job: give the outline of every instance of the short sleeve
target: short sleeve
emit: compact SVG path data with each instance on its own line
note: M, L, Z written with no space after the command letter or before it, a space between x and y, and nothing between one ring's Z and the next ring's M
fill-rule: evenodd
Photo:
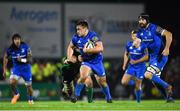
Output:
M74 46L76 45L76 40L77 42L75 35L73 35L71 41Z
M11 56L11 50L8 48L5 53L6 53L8 58Z
M125 51L128 52L129 52L129 42L127 42L125 47Z

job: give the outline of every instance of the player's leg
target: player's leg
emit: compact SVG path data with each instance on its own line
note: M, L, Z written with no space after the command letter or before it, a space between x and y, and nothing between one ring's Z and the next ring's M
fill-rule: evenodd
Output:
M141 88L142 80L138 79L136 81L135 89L136 101L139 103L141 100L141 92L142 94Z
M10 83L13 94L13 98L11 100L11 104L16 104L16 103L20 96L19 92L16 86L17 84L17 82L19 78L20 77L14 74L13 73L10 77Z
M26 84L27 91L28 97L28 103L31 104L29 105L34 104L33 97L33 89L31 84Z
M128 91L130 99L132 95L134 98L134 90L135 82L134 78L135 70L133 67L129 66L126 70L124 75L123 76L121 80L122 85L127 86L128 86Z
M33 98L33 94L32 81L32 76L30 68L30 65L29 68L25 69L27 70L22 73L22 78L24 79L26 88L27 88L28 99L28 103L31 105L34 104Z
M130 80L131 80L132 76L131 74L127 74L125 73L122 78L121 83L126 86L127 85L132 84ZM129 81L130 81L130 82L129 83Z
M106 101L108 102L106 103L112 103L112 97L111 96L109 87L106 80L106 76L104 67L102 62L98 62L100 63L94 64L92 65L92 69L97 76L95 76L98 83L102 89L103 94L104 93Z
M82 65L80 68L80 76L77 82L75 89L75 97L71 97L71 102L75 103L76 102L78 97L79 97L81 92L84 87L85 83L84 85L86 79L91 72L91 68L87 65Z
M145 64L138 67L139 68L134 69L135 71L135 75L133 76L137 79L136 80L135 90L136 100L139 104L141 100L142 87L141 89L142 83L142 81L144 77L145 71L146 73L146 68Z
M161 87L165 89L167 93L167 98L168 101L166 102L169 102L169 99L168 98L173 99L171 98L172 92L172 86L168 84L168 83L164 81L156 75L152 73L154 72L153 71L151 72L150 73L150 69L149 67L148 71L145 72L145 78L149 79L150 80L156 84L160 85L160 86L156 88L159 88L159 91ZM153 70L152 68L151 70Z
M91 103L93 102L93 82L90 75L89 75L85 81L87 94L88 102Z
M151 80L152 80L160 92L166 97L167 101L167 102L171 102L172 101L173 103L172 94L172 86L161 79L157 74L158 74L162 71L164 67L167 62L168 58L167 56L163 56L157 61L152 61L150 65L147 69L146 74L145 72L145 77ZM166 94L164 93L165 91L166 93Z
M63 84L62 93L66 99L67 98L68 98L72 96L74 91L74 86L73 81L75 77L77 74L77 72L73 70L75 69L69 65L67 65L62 67L61 71L63 78ZM80 68L76 69L76 70L80 70L78 69Z
M105 95L105 100L106 98L107 103L112 103L112 97L111 96L109 87L106 81L106 76L101 77L99 76L95 76L97 81L99 85L102 89L103 94Z

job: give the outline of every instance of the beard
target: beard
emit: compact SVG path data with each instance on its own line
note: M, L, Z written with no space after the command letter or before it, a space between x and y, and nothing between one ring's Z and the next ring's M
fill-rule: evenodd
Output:
M140 23L139 22L139 26L142 28L146 28L147 24L146 22L146 24Z

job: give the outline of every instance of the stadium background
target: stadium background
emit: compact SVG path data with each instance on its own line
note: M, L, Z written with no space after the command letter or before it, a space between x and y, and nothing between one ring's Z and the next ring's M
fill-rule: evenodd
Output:
M179 18L176 13L179 8L175 6L176 2L169 2L163 1L163 6L153 1L133 0L113 0L109 1L99 0L91 0L85 2L82 0L66 0L62 1L56 0L14 0L12 3L11 0L0 0L0 47L0 56L1 60L0 67L0 100L9 100L11 97L10 87L8 85L8 79L5 81L2 80L2 59L4 50L10 44L9 40L10 40L9 36L15 32L19 32L23 36L24 40L31 45L34 56L34 62L32 65L33 80L34 96L36 100L62 100L60 88L61 86L61 74L59 70L62 64L61 60L65 53L66 47L73 30L74 21L80 18L84 17L90 21L90 26L96 31L104 37L104 41L108 41L112 44L106 44L105 47L108 46L105 53L104 64L106 69L108 81L114 99L133 99L133 87L123 87L120 82L123 72L121 68L122 63L123 45L128 39L130 30L136 27L135 21L139 13L146 12L150 15L151 21L171 31L173 34L174 39L171 47L170 58L168 63L163 73L163 78L174 86L174 98L180 98L180 86L178 86L180 78L179 71L180 73L180 61L178 49L179 45L179 38L180 32L178 31L180 27L179 22ZM35 12L40 10L47 11L51 14L49 19L49 14L44 20L42 16L41 21L33 21L33 18L29 19L18 16L18 11L28 11L30 10ZM158 99L162 98L158 92L147 79L143 86L143 99ZM94 98L99 99L103 97L99 88L95 83ZM21 96L22 101L26 99L26 91L22 81L20 81L19 90L25 94ZM85 6L90 10L87 15L88 10L80 9L76 7L81 7ZM103 23L107 23L106 26L111 25L105 29L104 28ZM10 16L6 14L11 11ZM46 23L41 23L43 19ZM103 5L106 9L102 10ZM84 16L80 16L83 12ZM92 16L88 16L89 12ZM10 63L8 67L12 67ZM116 13L111 13L115 10ZM5 17L12 17L10 19ZM95 13L90 13L91 11Z

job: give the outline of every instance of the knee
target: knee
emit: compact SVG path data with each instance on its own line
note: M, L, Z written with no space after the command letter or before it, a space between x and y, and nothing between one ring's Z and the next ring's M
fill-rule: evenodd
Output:
M93 82L88 80L86 80L85 83L87 87L93 87Z
M93 87L93 83L85 83L86 85L86 87Z
M151 79L153 75L152 73L148 72L146 72L144 76L145 76L146 79Z
M106 87L107 85L107 84L106 80L101 80L100 82L99 80L99 85L102 87Z
M16 80L14 79L10 79L10 85L16 85Z
M86 78L87 77L83 76L81 77L80 77L78 81L81 83L85 83Z
M128 81L123 79L122 78L121 83L124 85L128 85Z

